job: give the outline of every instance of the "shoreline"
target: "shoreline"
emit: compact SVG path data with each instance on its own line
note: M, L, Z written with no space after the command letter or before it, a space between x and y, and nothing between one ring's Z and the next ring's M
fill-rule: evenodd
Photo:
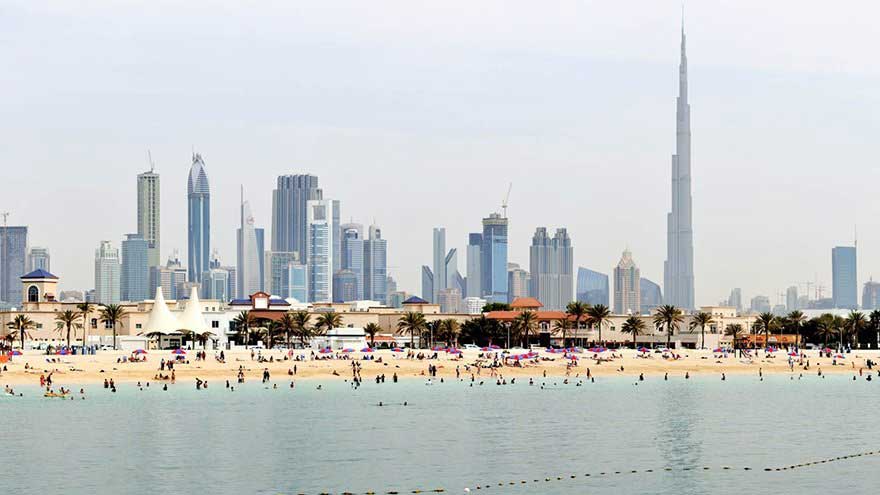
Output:
M880 351L854 351L832 366L833 358L818 357L818 351L807 351L805 361L809 363L809 369L805 369L795 361L794 370L789 367L787 355L780 351L772 358L759 357L747 363L733 357L716 359L710 351L686 350L678 360L663 359L657 353L641 359L634 350L617 351L619 357L597 364L591 353L579 354L578 365L568 370L567 365L570 361L559 354L540 352L540 357L551 359L534 364L530 361L525 367L505 366L496 369L497 375L488 368L481 368L478 375L474 366L481 351L465 351L462 359L452 359L444 352L438 352L439 359L405 359L398 353L382 350L369 354L384 362L362 360L363 353L350 353L351 359L309 360L305 361L283 360L286 351L263 351L262 356L275 358L274 363L251 360L249 351L224 351L227 357L226 363L216 362L210 350L205 361L196 361L189 357L189 364L175 364L176 383L191 382L196 379L235 382L240 366L244 368L245 381L261 380L263 372L267 368L272 382L331 380L342 381L352 379L352 362L360 363L363 383L374 381L376 376L384 374L387 383L396 372L399 379L428 379L428 365L437 366L436 378L455 379L458 366L461 378L469 379L472 373L477 379L494 380L498 375L507 378L555 378L584 379L589 368L591 376L600 377L612 376L638 378L641 373L650 378L667 374L673 377L689 375L693 378L709 375L793 375L842 374L877 373L880 380L880 369L869 370L865 360L880 361ZM42 354L29 354L14 357L11 362L3 363L7 370L0 373L0 385L13 385L39 384L41 375L52 373L54 388L62 385L103 383L104 379L113 379L115 383L134 383L139 382L170 383L170 380L156 379L157 374L170 375L169 371L158 371L161 358L173 358L169 351L150 351L146 362L117 363L116 358L130 355L125 352L105 351L96 355L80 356L49 356ZM287 374L295 365L297 369L295 376ZM47 358L60 360L56 363L46 363ZM600 356L609 357L613 354L609 350ZM25 362L31 368L25 371Z

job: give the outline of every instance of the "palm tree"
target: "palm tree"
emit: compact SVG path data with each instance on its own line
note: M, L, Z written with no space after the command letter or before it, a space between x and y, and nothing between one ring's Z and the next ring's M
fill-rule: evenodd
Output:
M367 324L364 328L364 333L370 336L370 348L374 347L374 343L375 335L381 331L381 327L377 324L372 322Z
M570 326L570 321L567 316L555 320L554 325L554 331L560 331L562 334L562 346L566 348L566 334L567 330Z
M701 334L701 349L705 349L705 327L715 322L711 313L700 311L693 315L693 317L690 323L690 328L693 332L696 328L700 328Z
M862 329L867 325L868 321L863 313L858 311L852 310L846 320L846 325L850 333L852 334L854 341L853 343L856 348L859 344L858 336Z
M755 334L762 332L766 334L766 346L769 346L772 333L777 324L777 317L769 312L764 312L759 314L754 324Z
M520 333L523 339L523 348L528 348L529 336L537 326L537 316L535 312L530 310L528 311L523 311L516 317L515 321L517 332Z
M481 346L488 345L492 345L496 338L499 341L503 340L503 329L497 320L489 319L484 315L481 315L471 320L464 322L461 327L461 334L464 340Z
M206 331L195 335L195 339L201 344L205 351L207 341L212 339L215 335L214 332Z
M245 310L240 312L233 320L237 331L237 338L243 341L244 346L249 344L249 336L250 330L256 320L250 312Z
M274 348L276 337L282 333L281 329L277 322L273 320L263 320L266 322L263 326L265 330L265 335L267 343L267 349L271 349Z
M397 326L398 333L404 335L409 332L411 339L411 347L414 347L414 336L420 333L428 327L423 313L409 311L400 317Z
M117 325L122 325L122 319L127 312L123 306L116 304L110 304L102 307L100 310L100 319L102 322L111 326L113 334L113 349L117 350Z
M574 319L574 327L576 336L577 336L577 332L580 328L581 323L587 316L588 311L590 307L588 304L578 301L572 301L566 307L566 315Z
M287 312L281 316L277 322L279 331L284 334L287 347L289 350L291 347L291 338L296 329L296 322L293 317L291 313Z
M19 314L15 316L13 320L7 323L7 327L20 333L20 341L22 352L25 348L25 341L28 330L35 327L35 324L27 315Z
M305 347L305 339L311 336L310 324L311 316L306 310L300 310L293 313L294 328L296 335L300 338L302 347Z
M71 331L73 327L79 326L76 322L83 316L79 313L72 310L66 310L55 315L55 320L58 331L66 329L66 334L67 348L70 349L71 341Z
M734 355L736 352L737 346L737 342L740 334L744 332L742 325L737 323L738 324L728 324L725 329L725 334L731 336L732 335Z
M454 319L450 318L448 319L440 320L439 330L448 347L455 346L460 329L460 324Z
M630 316L623 324L621 328L621 332L632 335L634 349L637 348L637 338L639 335L644 333L646 326L645 322L640 318L636 316Z
M316 323L316 327L321 328L327 330L331 330L342 326L342 315L339 314L333 311L328 312L320 314Z
M90 324L89 318L89 314L94 310L94 305L89 302L83 302L76 305L77 310L82 313L83 321L83 347L87 346L87 331Z
M591 326L594 325L598 328L598 340L602 342L602 328L603 324L610 320L611 312L608 307L602 304L592 306L588 307L586 313Z
M823 338L824 347L828 347L828 338L835 336L837 332L833 315L826 313L816 318L817 331L817 335Z
M801 327L806 318L802 311L796 310L790 312L787 316L788 319L792 324L795 328L796 332L796 346L800 348L800 341Z
M669 347L671 343L671 337L678 326L683 320L683 315L680 309L672 305L662 305L657 308L653 317L653 321L658 328L665 328L667 336L667 347Z
M152 340L153 339L157 340L156 341L156 349L160 349L161 347L161 337L166 334L160 331L154 331L146 334L145 336Z

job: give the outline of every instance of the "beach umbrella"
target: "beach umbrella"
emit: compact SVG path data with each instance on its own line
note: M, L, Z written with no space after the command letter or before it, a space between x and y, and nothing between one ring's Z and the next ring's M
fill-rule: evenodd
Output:
M21 356L22 354L21 352L17 350L12 350L9 355L12 356Z
M137 350L133 351L133 354L148 354L146 353L148 352L143 349L135 349Z
M172 354L181 355L185 355L186 353L183 349L177 348L172 351Z
M462 351L458 349L454 348L447 348L446 351L447 353L456 354L461 353Z
M403 349L398 347L396 347L391 350L393 352L403 352Z
M70 352L66 349L61 349L55 354L62 355L68 355L69 353Z
M319 353L325 354L328 353L332 353L332 350L328 347L320 349Z
M643 346L638 348L638 352L645 353L650 352L650 349L647 348Z
M789 351L788 355L793 357L797 357L798 355L798 353L794 351L790 352Z
M491 349L488 347L484 347L480 348L480 350L486 352L484 351L488 351Z
M354 349L350 348L346 348L341 351L341 352L346 353L354 352Z
M573 360L578 360L578 357L575 355L570 355L569 354L568 359L575 361Z
M361 352L365 352L368 353L373 352L375 351L371 348L367 347L361 349Z
M770 353L776 352L777 350L777 349L773 347L770 347L766 348L765 352Z
M441 351L445 349L441 346L435 346L430 350L435 351Z
M832 349L827 347L823 349L822 352L827 353L833 352L832 351Z
M490 345L489 348L495 350L500 349L500 346L496 345L492 344L494 345Z
M845 359L845 356L842 354L836 354L834 357L837 359Z
M724 349L720 348L717 348L713 349L713 353L720 353L724 352Z

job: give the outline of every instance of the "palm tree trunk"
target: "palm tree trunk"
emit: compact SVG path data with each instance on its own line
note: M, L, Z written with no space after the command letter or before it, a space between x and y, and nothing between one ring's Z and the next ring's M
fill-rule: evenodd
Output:
M701 349L705 349L705 325L702 325L701 328L701 341L702 339L701 345Z
M114 350L117 350L117 342L116 325L115 320L112 324L113 338L113 346Z

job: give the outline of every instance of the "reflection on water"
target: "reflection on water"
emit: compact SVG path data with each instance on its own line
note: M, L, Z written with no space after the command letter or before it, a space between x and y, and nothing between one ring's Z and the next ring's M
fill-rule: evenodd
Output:
M578 387L548 378L531 387L524 382L506 386L439 383L429 387L418 381L379 385L368 383L357 391L342 383L325 383L321 392L313 383L300 381L296 389L267 389L254 382L231 392L219 387L199 392L180 384L166 392L123 384L116 395L92 386L86 401L42 400L35 389L25 389L27 397L0 399L6 428L3 450L8 455L11 493L187 493L202 490L220 494L354 492L443 488L457 494L465 487L494 484L496 493L580 494L585 493L705 493L740 494L746 486L752 493L868 493L880 461L870 457L792 472L764 473L762 468L880 448L871 412L880 405L880 383L813 376L799 381L776 376L761 382L746 376L721 381L704 377L690 380L651 378L637 385L631 378L603 379ZM517 482L499 489L497 482Z

